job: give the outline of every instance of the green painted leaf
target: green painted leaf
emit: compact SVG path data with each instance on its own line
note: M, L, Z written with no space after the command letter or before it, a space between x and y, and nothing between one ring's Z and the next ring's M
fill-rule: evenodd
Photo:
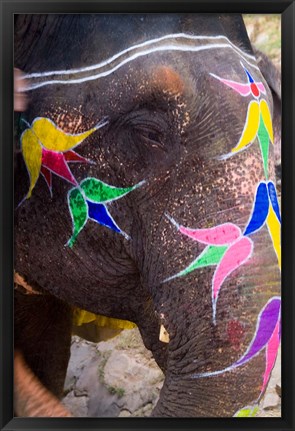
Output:
M134 186L125 188L118 188L107 184L95 178L89 177L82 181L80 185L85 194L86 198L94 202L103 203L111 201L119 198L127 194L133 190L141 185L143 183L140 183Z
M257 134L260 146L262 156L265 175L266 179L268 179L268 167L269 147L270 143L269 139L269 135L264 123L262 116L261 114L260 117L260 122L258 132Z
M165 280L166 281L172 280L174 278L178 277L182 277L199 268L204 268L205 266L218 265L229 246L227 245L208 245L203 251L193 262L182 271L177 274L170 277Z
M228 247L227 245L223 246L213 246L211 245L206 247L202 253L186 268L181 272L177 275L179 276L183 276L188 274L196 269L208 266L215 265L219 264L219 263L224 255Z
M68 246L72 248L75 242L78 235L84 227L86 222L88 218L88 208L84 198L81 192L78 188L74 188L69 191L68 196L68 202L69 208L73 223L73 233L67 244Z

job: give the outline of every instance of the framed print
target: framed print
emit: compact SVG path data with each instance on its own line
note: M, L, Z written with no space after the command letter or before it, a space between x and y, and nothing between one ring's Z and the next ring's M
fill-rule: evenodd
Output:
M1 430L98 429L139 430L176 429L294 429L294 326L293 263L294 125L294 1L244 2L81 2L13 2L1 1L1 77L1 253Z

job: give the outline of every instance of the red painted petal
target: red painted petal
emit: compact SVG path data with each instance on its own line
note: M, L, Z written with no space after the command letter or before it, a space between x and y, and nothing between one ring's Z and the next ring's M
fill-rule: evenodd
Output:
M65 160L63 153L55 152L56 151L47 150L43 148L42 151L42 165L47 168L54 173L74 185L78 185L78 184L71 172Z
M251 83L250 85L252 93L255 97L257 97L261 94L260 93L258 86L255 83Z
M50 194L52 191L52 176L51 171L49 171L46 167L42 166L41 167L41 173L43 176L50 191Z
M89 161L85 158L81 156L77 153L74 151L68 151L64 153L64 157L67 162L74 162L89 163Z

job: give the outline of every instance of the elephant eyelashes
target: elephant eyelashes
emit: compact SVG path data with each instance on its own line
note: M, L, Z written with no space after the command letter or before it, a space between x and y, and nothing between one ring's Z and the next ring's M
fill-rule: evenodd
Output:
M170 128L167 120L166 114L161 111L151 109L144 108L134 112L129 113L127 117L124 122L127 127L131 132L135 145L139 145L144 144L148 149L152 148L156 149L165 150L167 137Z
M150 129L146 127L141 127L143 128L137 128L136 132L139 137L144 141L144 143L154 148L165 150L164 137L162 134L157 131Z

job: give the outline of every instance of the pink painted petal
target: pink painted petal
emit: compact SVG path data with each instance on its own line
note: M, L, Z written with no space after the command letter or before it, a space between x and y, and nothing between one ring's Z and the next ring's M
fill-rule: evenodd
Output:
M251 94L251 89L249 83L245 84L234 81L221 78L216 75L212 73L210 75L217 79L221 82L234 90L243 96L247 96Z
M257 86L260 91L264 94L266 94L266 90L263 83L261 82L259 82L255 84L257 85Z
M241 95L244 96L248 96L251 92L251 90L249 84L243 84L233 81L222 79L221 82L233 89Z
M89 163L89 161L85 158L81 156L77 153L74 151L68 151L64 153L64 157L67 162L74 162Z
M42 148L42 164L43 166L62 178L68 181L74 185L78 185L77 181L76 181L71 172L65 160L63 153L53 151Z
M50 171L46 168L43 166L41 166L41 173L43 176L49 189L51 196L52 194L52 176L51 171Z
M216 310L216 304L220 289L223 283L228 276L236 269L245 263L250 257L252 253L253 249L253 243L251 239L247 237L241 237L238 241L231 245L224 255L222 259L216 269L213 277L212 286L213 317L213 321L215 322Z
M267 345L266 354L266 367L264 375L263 383L262 387L261 392L263 392L269 380L270 376L270 374L274 366L279 348L280 338L279 331L280 333L280 318L277 323L274 331Z
M241 235L241 231L239 227L231 223L224 223L226 224L219 225L215 227L207 229L191 229L180 226L179 231L185 235L201 243L212 245L227 245L232 243L238 239Z

